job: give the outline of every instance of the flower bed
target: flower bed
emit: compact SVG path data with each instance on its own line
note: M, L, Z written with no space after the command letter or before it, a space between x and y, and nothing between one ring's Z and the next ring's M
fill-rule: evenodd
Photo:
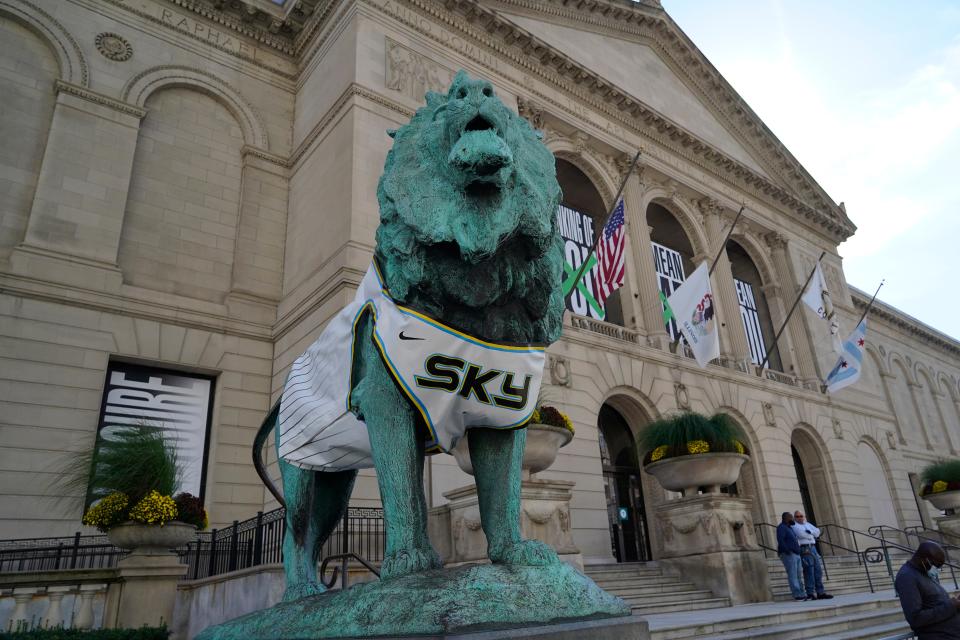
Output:
M687 412L656 421L644 429L640 437L640 447L647 452L644 459L645 464L676 457L712 453L735 453L750 455L744 443L745 437L741 429L725 414L719 413L709 418L693 412Z

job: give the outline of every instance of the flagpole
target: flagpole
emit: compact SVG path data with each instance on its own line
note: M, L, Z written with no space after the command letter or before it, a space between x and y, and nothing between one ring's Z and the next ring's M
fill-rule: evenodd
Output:
M885 283L885 279L882 279L881 282L857 323L854 328L859 327L860 323L862 322L872 306L878 294L880 289Z
M724 240L720 247L720 248L710 267L708 275L711 276L723 252L735 226L742 214L745 208L745 204L741 206L741 207L738 213L730 227Z
M620 186L614 199L611 208L600 227L601 233L597 235L594 245L588 254L584 258L572 282L574 283L569 295L572 297L576 291L577 285L583 276L591 257L596 251L602 238L602 230L613 213L616 210L627 181L634 170L638 162L643 150L641 146L635 155L628 170L622 180Z
M762 376L764 368L777 345L778 341L786 327L788 322L798 305L805 291L807 286L814 275L818 266L826 252L823 251L817 261L800 290L795 300L781 326L775 336L772 344L758 368L757 376Z

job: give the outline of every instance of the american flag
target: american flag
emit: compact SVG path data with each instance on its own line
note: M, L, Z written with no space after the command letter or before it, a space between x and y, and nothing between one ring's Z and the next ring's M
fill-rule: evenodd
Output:
M621 200L605 225L597 249L598 262L597 267L597 291L600 304L604 304L606 299L615 291L623 285L625 272L625 257L624 253L625 231L625 223L624 204Z

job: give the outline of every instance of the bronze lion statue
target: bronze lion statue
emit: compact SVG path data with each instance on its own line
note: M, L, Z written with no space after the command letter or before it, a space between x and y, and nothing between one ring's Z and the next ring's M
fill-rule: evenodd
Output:
M380 574L383 579L438 567L442 564L427 535L427 512L422 479L425 455L448 451L467 430L483 528L491 562L518 565L549 565L559 561L548 545L521 539L519 525L521 462L528 423L539 391L545 347L560 337L564 305L561 291L562 247L555 214L561 195L553 156L530 125L502 103L487 80L472 79L461 70L444 96L431 92L408 124L389 133L394 139L378 188L380 219L373 262L352 303L331 320L318 340L292 365L282 396L257 435L253 455L261 476L287 510L283 549L288 601L325 590L315 575L318 552L344 514L358 468L376 468L385 517L386 548ZM267 478L260 454L268 432L275 428L285 500Z

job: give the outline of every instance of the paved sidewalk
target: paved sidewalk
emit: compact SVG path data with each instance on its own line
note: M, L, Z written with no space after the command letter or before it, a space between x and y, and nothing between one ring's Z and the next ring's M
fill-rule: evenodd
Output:
M667 613L641 616L647 621L651 632L658 630L696 625L706 625L735 620L794 614L801 611L823 611L850 605L879 601L897 601L897 596L893 590L837 595L833 600L768 602L694 611ZM766 623L772 625L780 621L775 618Z

